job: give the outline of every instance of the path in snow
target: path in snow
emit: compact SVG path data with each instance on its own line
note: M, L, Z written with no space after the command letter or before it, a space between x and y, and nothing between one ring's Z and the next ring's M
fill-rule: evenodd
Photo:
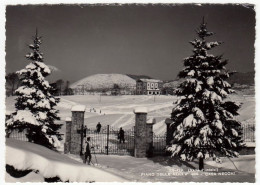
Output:
M133 128L133 127L135 124L135 115L128 115L127 119L128 118L126 121L122 123L121 127L123 127L129 129Z
M123 115L113 123L110 125L112 126L116 127L114 126L118 127L119 124L121 126L123 122L123 121L128 115L129 114L125 114Z

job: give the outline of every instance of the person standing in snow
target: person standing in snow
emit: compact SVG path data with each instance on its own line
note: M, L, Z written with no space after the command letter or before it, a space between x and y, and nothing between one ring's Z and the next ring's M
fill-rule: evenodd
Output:
M89 164L90 166L91 158L90 143L90 137L87 137L86 145L85 150L85 158L84 163L86 163L88 159L88 166Z
M123 131L122 127L120 127L119 134L119 142L120 144L123 140L123 143L125 143L124 133L124 129Z
M96 127L97 131L97 133L100 133L101 127L102 127L99 121Z

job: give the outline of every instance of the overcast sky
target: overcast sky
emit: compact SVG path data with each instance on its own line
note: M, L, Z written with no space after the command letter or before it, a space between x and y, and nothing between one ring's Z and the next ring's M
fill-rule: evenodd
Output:
M178 73L183 67L182 59L192 55L192 47L188 42L197 37L195 30L201 22L204 15L209 29L217 34L207 39L211 41L221 41L225 43L209 52L216 54L224 54L224 58L229 59L228 69L243 72L254 71L255 13L253 9L240 5L205 5L201 6L187 5L168 6L164 5L153 5L139 6L135 5L113 6L60 5L52 6L43 6L8 6L6 10L6 73L14 72L25 67L28 62L24 57L29 51L27 44L31 44L36 27L43 38L41 50L44 54L46 64L57 67L59 71L52 73L50 80L52 81L60 78L74 82L84 77L99 73L113 73L146 75L163 80L175 79Z

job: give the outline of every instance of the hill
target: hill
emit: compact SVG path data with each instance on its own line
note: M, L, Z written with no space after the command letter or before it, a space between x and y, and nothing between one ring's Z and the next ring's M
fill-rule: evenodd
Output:
M95 74L82 79L74 83L70 86L72 89L84 87L84 89L89 89L87 90L94 89L104 89L113 88L115 83L116 84L121 88L130 87L135 87L136 85L136 81L128 76L127 75L119 74Z
M231 84L249 85L254 85L254 80L255 72L248 72L244 73L240 72L238 72L234 74L230 76L230 77L227 81Z
M145 75L138 75L126 74L126 75L135 80L142 79L153 79L149 76Z

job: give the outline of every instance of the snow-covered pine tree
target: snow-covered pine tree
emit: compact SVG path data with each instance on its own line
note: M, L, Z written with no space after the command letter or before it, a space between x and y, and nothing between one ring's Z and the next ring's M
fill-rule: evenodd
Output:
M48 66L43 63L43 54L39 50L41 42L41 37L39 37L36 29L36 34L33 38L35 42L28 47L33 51L26 55L26 59L32 62L24 68L16 73L22 76L21 77L22 84L16 91L17 96L15 106L16 110L6 124L9 129L19 129L20 131L27 130L27 134L26 135L30 141L47 147L53 149L59 146L59 142L62 138L58 130L63 125L55 123L55 121L60 119L57 115L58 111L54 108L59 101L60 100L52 95L52 88L49 84L45 79L51 72Z
M204 168L204 164L203 159L212 158L217 160L219 156L236 157L239 155L239 151L243 145L242 136L242 130L241 123L233 119L238 113L239 105L235 102L224 100L229 94L235 92L231 89L231 85L226 80L232 73L225 69L225 65L227 64L227 60L223 60L221 56L214 56L206 52L221 44L221 42L208 42L204 39L214 34L208 31L204 19L197 32L199 39L189 42L194 46L193 53L190 57L184 59L184 64L185 68L178 75L180 79L185 79L179 86L176 91L177 96L179 96L176 107L172 109L171 118L173 120L172 129L174 130L172 144L168 147L168 151L172 152L172 156L177 156L182 160L188 160L199 159L199 168L200 170Z

